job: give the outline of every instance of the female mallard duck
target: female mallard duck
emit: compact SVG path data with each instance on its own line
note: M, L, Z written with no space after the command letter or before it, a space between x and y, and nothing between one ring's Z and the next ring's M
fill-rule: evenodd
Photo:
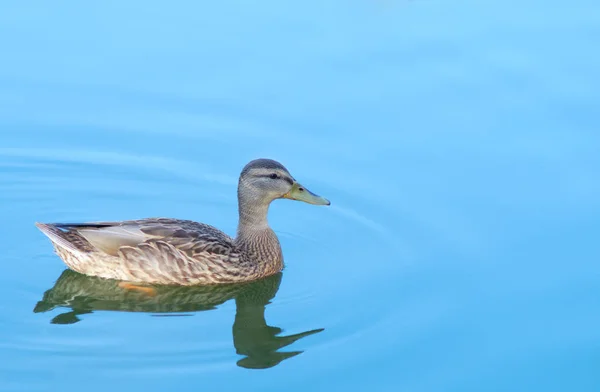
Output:
M75 224L36 224L39 229L50 238L57 253L68 267L83 274L132 282L187 285L232 283L254 280L280 272L283 267L283 256L278 238L267 223L267 214L270 203L279 198L298 200L317 205L330 205L329 201L310 192L296 181L282 164L270 159L257 159L247 164L241 172L238 185L239 222L235 239L209 225L186 220L155 218L117 222L106 222Z

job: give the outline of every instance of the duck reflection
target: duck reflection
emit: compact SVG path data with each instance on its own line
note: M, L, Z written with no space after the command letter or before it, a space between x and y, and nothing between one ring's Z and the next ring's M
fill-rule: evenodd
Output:
M258 281L244 284L188 287L178 286L155 286L140 290L133 290L125 288L116 281L86 276L70 270L65 270L52 288L45 292L42 299L34 308L35 313L45 312L58 308L70 308L70 311L59 314L50 321L54 324L73 324L82 320L78 316L101 310L136 312L148 312L164 316L215 309L219 305L231 299L235 299L236 313L232 329L234 344L237 354L245 356L236 363L241 367L255 369L271 368L284 360L302 353L302 351L278 352L283 348L304 337L323 331L322 328L286 336L277 336L282 332L281 328L269 326L265 319L265 308L278 291L282 276L281 273Z

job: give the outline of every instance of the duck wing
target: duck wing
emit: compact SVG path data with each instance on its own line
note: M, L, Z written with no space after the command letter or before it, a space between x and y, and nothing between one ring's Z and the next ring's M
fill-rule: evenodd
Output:
M56 224L60 229L73 230L86 239L96 249L113 256L117 256L122 247L135 247L143 243L164 242L169 244L192 257L202 252L226 255L230 254L233 249L233 239L221 231L212 226L192 221L163 218L152 218L148 219L115 222L104 222L84 224Z

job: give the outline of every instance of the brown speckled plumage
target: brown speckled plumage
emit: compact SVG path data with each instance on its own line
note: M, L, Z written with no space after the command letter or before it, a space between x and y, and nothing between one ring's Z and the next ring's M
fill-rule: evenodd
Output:
M159 284L198 285L231 283L255 280L279 272L283 267L283 254L277 237L267 223L268 208L272 200L279 198L289 198L315 204L330 204L327 200L313 194L298 184L281 164L272 160L261 159L250 162L242 171L238 186L239 222L235 240L214 227L194 221L163 218L80 224L36 224L52 241L56 252L68 267L83 274L126 281Z

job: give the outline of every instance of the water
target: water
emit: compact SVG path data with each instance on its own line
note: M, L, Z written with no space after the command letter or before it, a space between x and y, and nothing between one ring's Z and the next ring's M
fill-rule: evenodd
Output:
M600 244L600 136L598 132L600 7L597 1L377 1L284 3L198 2L4 2L0 7L0 210L3 223L0 292L0 390L203 390L549 391L594 391L600 388L597 366L600 350ZM162 216L199 220L234 234L237 220L235 187L241 167L255 157L270 157L282 161L300 182L333 202L330 208L277 200L271 209L269 221L280 237L287 263L284 273L269 280L231 289L166 288L154 297L120 290L112 283L67 272L33 222L115 220Z

